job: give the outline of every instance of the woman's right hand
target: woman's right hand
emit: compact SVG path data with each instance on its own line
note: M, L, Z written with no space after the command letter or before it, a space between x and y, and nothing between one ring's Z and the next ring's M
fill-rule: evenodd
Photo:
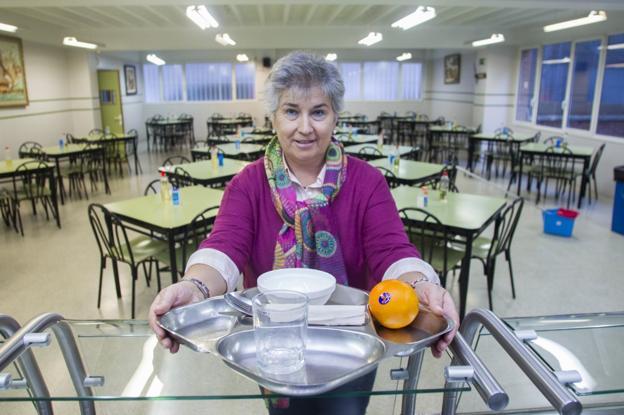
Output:
M149 324L151 328L155 333L158 338L160 343L164 348L169 349L171 353L176 353L179 348L179 343L167 336L166 332L157 324L158 318L170 310L181 306L197 302L204 299L203 294L192 282L183 280L165 288L157 295L149 309L148 316Z

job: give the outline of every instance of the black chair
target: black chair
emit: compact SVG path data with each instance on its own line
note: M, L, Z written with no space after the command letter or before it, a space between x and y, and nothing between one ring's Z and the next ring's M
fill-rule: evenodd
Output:
M396 175L390 170L389 169L382 166L376 166L379 171L383 174L388 184L391 189L394 188L398 187L399 185Z
M536 203L539 203L542 193L547 194L549 179L555 180L555 196L558 198L565 194L567 188L568 193L567 206L569 208L571 201L575 200L576 188L576 180L579 170L576 165L576 160L571 157L572 153L570 149L565 146L558 148L551 146L546 149L546 155L541 156L536 160L535 165L530 171L530 176L537 178L537 194Z
M137 129L131 129L126 133L128 137L133 137L130 147L126 146L126 150L127 158L132 156L134 160L135 152L138 152L139 140L139 134ZM136 156L137 166L136 164L137 174L140 172L143 173L141 164L140 163L140 159ZM128 162L129 164L129 159Z
M33 141L27 141L22 143L18 149L18 158L33 158L37 160L41 160L44 161L45 155L42 150L42 146L40 143Z
M499 255L504 253L509 269L512 293L512 298L516 298L511 257L511 246L522 211L524 203L524 198L518 198L507 205L496 220L492 239L485 237L478 237L473 243L473 252L472 257L482 262L487 281L489 308L493 310L492 297L493 282L496 264L496 260Z
M463 259L465 251L451 246L451 235L448 230L435 215L423 209L422 208L402 208L399 212L409 238L419 251L422 259L429 263L439 275L441 280L442 286L446 286L446 278L448 271L454 269L455 265Z
M145 236L130 239L126 228L118 217L110 212L103 206L99 204L91 204L88 209L89 220L100 252L100 267L97 305L99 309L101 302L103 274L108 258L112 261L125 263L130 267L132 282L132 295L131 318L135 317L136 282L138 275L139 267L143 267L148 287L151 276L152 264L156 263L158 292L161 288L160 273L156 257L159 253L167 249L167 245L161 241L157 241ZM117 297L121 298L121 293L118 275L114 275Z
M178 188L189 186L191 186L195 184L191 176L184 168L180 167L176 167L172 176L170 176L170 181L172 186Z
M37 213L36 207L37 203L41 203L44 209L46 215L46 219L49 220L48 207L54 219L58 218L58 212L53 204L51 190L47 184L49 180L53 180L48 172L49 166L41 161L28 161L21 164L15 169L15 173L12 179L12 183L13 191L11 195L12 219L15 230L24 235L20 209L21 202L30 201L35 217Z
M98 128L94 128L89 131L88 135L91 136L101 137L105 134L103 130Z
M155 179L148 183L143 194L146 196L150 194L158 194L160 191L160 179Z
M161 166L164 167L172 166L182 164L190 163L191 161L186 157L182 155L176 155L168 157L164 162L163 162Z
M590 204L592 199L591 194L592 181L593 183L593 188L596 200L598 200L598 196L596 175L596 171L604 150L606 143L603 143L594 154L592 159L588 170L583 172L588 185L587 193L588 193L589 200Z
M361 148L360 148L358 152L358 156L362 156L359 158L367 159L382 158L384 157L382 152L377 148L373 146L365 146Z

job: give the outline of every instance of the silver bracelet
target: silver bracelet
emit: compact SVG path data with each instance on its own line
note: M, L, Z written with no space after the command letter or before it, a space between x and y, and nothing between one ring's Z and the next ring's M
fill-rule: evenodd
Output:
M417 284L419 283L426 282L431 282L427 276L423 274L420 274L420 277L410 282L409 283L410 286L415 289Z
M191 278L187 279L183 279L183 281L187 281L193 283L199 290L202 294L204 298L204 299L208 299L210 296L210 291L208 287L204 284L204 282L196 278Z

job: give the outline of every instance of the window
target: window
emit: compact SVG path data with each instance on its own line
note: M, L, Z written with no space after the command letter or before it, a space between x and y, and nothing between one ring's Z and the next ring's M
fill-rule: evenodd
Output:
M364 62L364 100L396 100L398 95L399 67L399 62L382 61L380 62Z
M516 116L516 120L519 121L532 122L532 113L536 72L537 52L537 48L530 49L521 51L518 88L517 91Z
M537 124L559 128L562 127L564 99L565 99L571 43L567 42L558 44L546 45L543 48L543 54L541 80L537 120Z
M181 101L184 99L183 94L183 72L182 65L176 65L166 65L162 66L163 88L163 97L164 101Z
M422 65L419 63L405 63L401 65L401 81L402 89L401 98L404 100L420 100L420 89L422 73Z
M345 86L345 100L361 100L361 63L339 63L338 66L340 72Z
M597 133L613 136L624 137L624 92L624 51L624 34L610 36L607 43L606 58L597 128Z
M255 99L255 67L254 63L242 63L235 65L236 83L236 99Z
M595 92L595 87L598 69L601 40L593 40L576 43L575 48L570 97L570 105L566 123L568 127L586 130L590 129L592 110Z
M145 98L145 102L160 102L160 86L158 66L151 64L144 64L143 67L144 78Z
M194 64L186 64L187 99L190 101L203 101L210 100L215 101L232 99L232 65L228 63L198 63Z

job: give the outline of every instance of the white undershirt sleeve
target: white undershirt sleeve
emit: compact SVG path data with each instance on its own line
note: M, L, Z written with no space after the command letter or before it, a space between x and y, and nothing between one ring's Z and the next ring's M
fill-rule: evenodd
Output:
M436 284L440 285L440 280L437 274L430 264L419 258L415 257L410 257L401 259L390 265L383 276L382 280L393 279L397 279L402 275L409 272L419 272L426 276L429 281Z
M199 264L207 265L214 268L219 272L226 282L228 292L234 291L238 284L240 273L235 263L224 253L215 249L209 248L202 248L193 253L188 260L185 270L186 272L192 265Z

